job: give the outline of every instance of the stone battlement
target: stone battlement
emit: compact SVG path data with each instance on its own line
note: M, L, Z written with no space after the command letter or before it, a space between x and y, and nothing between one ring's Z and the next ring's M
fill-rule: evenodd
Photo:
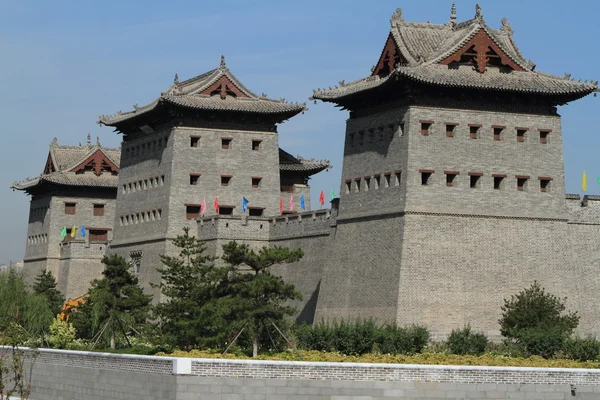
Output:
M600 196L596 195L584 195L582 199L579 194L566 194L566 205L569 218L569 223L575 224L596 225L600 225Z

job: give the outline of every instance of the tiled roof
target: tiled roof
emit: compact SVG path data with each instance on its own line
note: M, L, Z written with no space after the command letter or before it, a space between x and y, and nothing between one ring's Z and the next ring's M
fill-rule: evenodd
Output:
M372 76L331 89L316 89L311 98L331 101L385 84L391 77L404 78L433 85L533 93L555 95L583 96L597 90L597 82L584 82L571 80L569 75L561 77L534 71L535 64L525 59L513 40L513 29L504 18L501 29L493 30L486 24L478 6L475 18L459 23L452 19L449 23L441 24L405 22L400 9L393 16L391 22L391 34L400 52L406 60L405 65L398 65L395 70L385 77ZM482 29L491 39L522 71L515 70L508 72L490 64L482 74L478 72L471 66L465 65L455 69L439 63L458 51Z
M306 160L299 156L295 157L281 149L279 149L280 165L280 171L285 171L304 172L310 175L312 175L327 169L331 168L331 163L327 160Z
M43 173L38 177L15 182L10 187L19 190L27 190L43 183L51 183L70 186L74 186L117 187L117 175L107 172L97 175L90 171L86 171L82 173L69 172L74 168L87 159L99 150L116 166L119 167L121 150L114 148L105 148L100 145L99 141L92 145L88 134L88 140L86 145L73 146L59 145L56 138L50 143L49 157L51 160L55 171L47 174Z
M170 104L183 107L204 110L213 110L268 114L277 114L287 119L307 109L305 104L287 102L283 99L278 100L270 99L265 94L258 96L245 87L229 70L222 59L221 65L217 68L180 83L176 75L173 85L152 102L142 107L135 106L135 110L123 113L119 112L114 115L101 115L98 122L108 126L113 126L152 111L164 104ZM207 90L220 81L224 77L232 84L241 96L228 95L224 97L206 94Z

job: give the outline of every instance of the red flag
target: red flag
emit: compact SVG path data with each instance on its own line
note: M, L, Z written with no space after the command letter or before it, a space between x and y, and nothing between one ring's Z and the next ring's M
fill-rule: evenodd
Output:
M324 205L325 201L325 198L324 191L321 191L320 194L319 199L319 203L322 205Z
M217 214L219 213L219 208L218 197L215 197L214 203L213 205Z
M280 198L280 213L283 214L284 208L283 202L283 198Z
M200 213L203 214L206 212L206 203L205 198L204 198L201 203L200 208Z
M289 204L290 211L293 211L294 209L294 199L293 195L290 197Z

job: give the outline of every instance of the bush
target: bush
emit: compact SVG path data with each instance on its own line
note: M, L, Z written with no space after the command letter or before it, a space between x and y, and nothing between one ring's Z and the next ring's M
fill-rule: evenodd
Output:
M597 360L600 353L600 342L594 338L584 338L574 337L567 340L565 344L565 352L567 357L574 360L581 361L590 361Z
M331 324L322 322L313 326L304 324L297 327L294 332L299 348L307 350L313 350L329 352L337 352L350 355L360 355L369 353L398 354L411 354L420 353L428 343L429 333L425 328L414 326L404 328L389 324L377 326L373 320L362 320L358 319L352 323L343 321Z
M447 343L450 353L461 355L480 355L484 353L488 342L487 337L481 333L472 333L469 324L462 329L453 330L448 338Z
M76 331L72 324L62 320L57 316L53 321L49 328L50 334L47 338L49 344L54 348L62 349L69 348L71 344L75 341L76 337Z
M576 312L565 312L565 306L566 298L561 299L547 292L535 281L532 286L513 296L509 299L505 299L502 307L503 315L499 321L501 334L521 347L526 354L537 355L547 358L551 357L564 348L566 340L573 332L579 322L579 317Z

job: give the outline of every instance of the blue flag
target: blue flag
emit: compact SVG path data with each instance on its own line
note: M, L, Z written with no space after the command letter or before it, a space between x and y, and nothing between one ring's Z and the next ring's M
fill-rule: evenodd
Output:
M305 200L304 193L301 194L300 202L300 206L302 210L303 210L307 209L305 207Z
M244 197L242 197L242 203L241 208L242 212L246 212L248 203L249 203L248 199L247 199Z
M85 237L86 235L86 231L84 226L81 226L80 230L81 232L82 237Z

